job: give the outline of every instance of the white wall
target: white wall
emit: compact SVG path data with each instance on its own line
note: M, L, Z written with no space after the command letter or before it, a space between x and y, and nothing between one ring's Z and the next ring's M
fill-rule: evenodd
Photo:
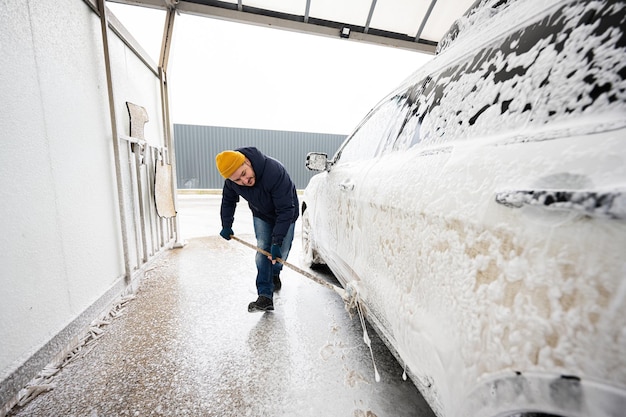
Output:
M105 70L99 18L83 0L0 1L0 133L1 137L0 170L0 382L2 382L113 287L121 282L125 271ZM109 29L119 133L129 135L126 99L147 108L151 120L146 126L146 139L162 145L163 139L158 79Z

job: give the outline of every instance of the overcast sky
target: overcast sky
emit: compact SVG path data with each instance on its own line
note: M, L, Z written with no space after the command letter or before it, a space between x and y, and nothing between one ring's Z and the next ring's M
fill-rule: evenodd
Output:
M175 17L173 41L168 72L173 123L343 134L348 134L376 103L419 67L431 59L431 55L388 47L376 46L338 38L329 38L181 14ZM154 62L158 62L165 12L142 7L108 3L110 9L153 58Z

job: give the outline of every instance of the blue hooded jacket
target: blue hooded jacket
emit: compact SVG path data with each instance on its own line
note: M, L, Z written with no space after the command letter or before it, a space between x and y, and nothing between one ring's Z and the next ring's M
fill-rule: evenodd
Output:
M299 204L295 185L283 165L278 161L265 155L255 147L245 147L234 150L241 152L250 162L255 173L255 184L251 187L241 186L228 179L224 182L221 209L222 228L232 228L236 206L240 196L246 200L254 216L273 225L272 243L281 245L290 225L296 221L299 215Z

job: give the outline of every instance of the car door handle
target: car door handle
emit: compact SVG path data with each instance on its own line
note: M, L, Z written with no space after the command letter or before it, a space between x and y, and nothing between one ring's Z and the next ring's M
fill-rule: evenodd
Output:
M352 191L354 188L354 183L350 182L351 181L347 181L339 184L339 188L343 191Z
M525 205L541 207L548 209L576 211L590 216L617 219L626 219L626 192L621 190L605 191L571 190L540 190L510 190L497 192L495 198L497 203L513 208L520 208Z

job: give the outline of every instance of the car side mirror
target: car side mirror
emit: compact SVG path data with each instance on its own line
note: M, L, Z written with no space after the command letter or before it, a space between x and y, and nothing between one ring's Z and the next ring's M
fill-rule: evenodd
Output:
M326 153L311 152L307 154L306 162L305 164L306 168L312 171L323 171L327 169L328 165L328 157Z

